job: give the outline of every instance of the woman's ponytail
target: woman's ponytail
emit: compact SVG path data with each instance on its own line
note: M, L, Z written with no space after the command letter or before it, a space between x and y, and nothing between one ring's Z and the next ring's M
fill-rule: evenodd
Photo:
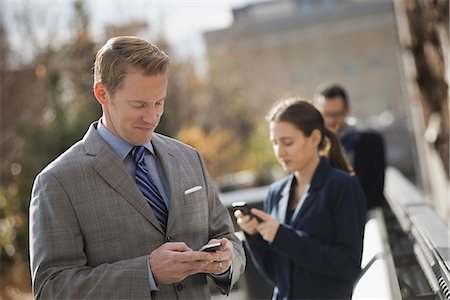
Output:
M355 175L353 169L344 156L341 144L335 133L328 129L324 127L324 134L329 143L324 147L328 150L326 155L332 166L336 168L340 169L348 173L353 176Z

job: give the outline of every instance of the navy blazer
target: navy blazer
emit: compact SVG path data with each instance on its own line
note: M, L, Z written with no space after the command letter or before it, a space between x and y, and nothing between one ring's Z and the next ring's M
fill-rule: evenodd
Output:
M265 211L278 220L281 224L272 243L268 243L259 235L247 236L246 244L254 261L262 273L276 286L273 299L347 299L351 298L354 283L360 272L360 268L366 211L364 194L357 180L341 170L332 168L327 159L322 158L312 178L308 195L295 219L287 224L285 219L293 184L295 179L293 174L271 185L265 203Z

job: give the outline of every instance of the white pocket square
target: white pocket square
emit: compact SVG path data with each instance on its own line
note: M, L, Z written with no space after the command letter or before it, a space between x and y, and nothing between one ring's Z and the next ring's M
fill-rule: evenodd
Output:
M185 190L184 194L186 195L197 191L203 188L202 186L195 186L191 188L190 188L186 190Z

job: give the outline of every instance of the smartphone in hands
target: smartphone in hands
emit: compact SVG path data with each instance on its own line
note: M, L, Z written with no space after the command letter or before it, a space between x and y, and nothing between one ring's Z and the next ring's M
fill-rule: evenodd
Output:
M247 215L249 215L254 218L259 222L262 222L262 219L251 213L251 208L243 201L232 202L232 207L236 209L236 210L240 210L242 214Z
M206 244L199 249L198 251L211 252L215 252L219 250L221 245L221 243L220 242L216 242L214 243Z

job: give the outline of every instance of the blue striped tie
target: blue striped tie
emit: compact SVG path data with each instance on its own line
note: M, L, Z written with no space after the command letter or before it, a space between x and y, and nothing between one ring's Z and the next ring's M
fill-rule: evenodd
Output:
M162 227L164 231L166 231L168 214L168 211L164 201L158 189L150 175L144 159L144 146L135 146L132 151L132 156L134 160L136 166L135 175L135 180L138 187L147 199L147 201L152 209L155 216L158 220Z

